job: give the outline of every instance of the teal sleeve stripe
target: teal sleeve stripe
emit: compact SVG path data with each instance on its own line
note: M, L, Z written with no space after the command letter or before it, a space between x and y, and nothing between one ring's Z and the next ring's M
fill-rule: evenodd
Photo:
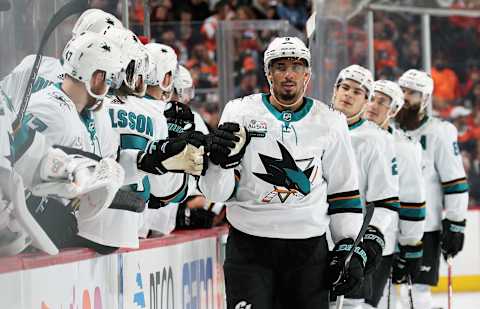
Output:
M147 176L145 176L142 181L143 187L143 191L138 190L138 186L139 185L135 184L130 185L130 186L134 192L135 192L147 203L150 197L150 184L149 180Z
M120 148L123 149L130 149L145 150L147 144L149 140L145 137L133 134L121 134L120 143Z
M329 203L328 214L342 213L345 212L362 213L362 206L360 198L355 198L351 199L346 199L331 201Z
M394 211L398 212L398 211L400 208L400 202L398 201L376 201L374 202L373 202L375 207L379 207L388 209Z
M31 119L31 115L27 115L24 119L21 126L18 131L14 134L13 138L13 142L11 145L11 155L14 160L14 162L20 159L23 155L29 148L34 141L36 132L28 126L27 122Z
M401 220L414 221L421 221L425 219L426 214L426 210L425 206L420 208L400 208L399 212L399 216Z
M450 186L444 186L443 189L444 194L452 194L463 193L468 192L469 188L469 187L468 183L464 182L460 182L462 183L457 183Z
M172 203L180 203L186 199L187 197L188 185L188 181L185 181L184 186L184 188L169 202Z

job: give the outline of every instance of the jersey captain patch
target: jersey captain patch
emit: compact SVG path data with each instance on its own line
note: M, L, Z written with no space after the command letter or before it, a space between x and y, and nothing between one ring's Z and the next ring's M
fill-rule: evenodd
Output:
M283 203L292 195L301 198L309 194L311 190L311 183L309 179L316 166L310 166L314 159L306 160L311 162L304 171L298 167L296 162L286 148L281 143L277 141L281 154L281 158L275 158L261 154L259 154L260 159L266 171L265 174L253 172L254 175L264 181L273 185L274 189L265 196L261 201L267 203L276 197Z

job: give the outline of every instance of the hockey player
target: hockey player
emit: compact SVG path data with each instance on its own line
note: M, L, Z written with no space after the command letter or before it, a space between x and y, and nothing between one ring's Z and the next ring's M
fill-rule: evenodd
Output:
M35 59L36 55L28 55L22 60L20 64L15 67L12 72L1 80L0 84L9 98L13 98L13 105L17 110L23 97L25 90ZM86 31L98 32L108 27L119 28L123 28L122 23L113 15L98 9L89 9L82 13L72 29L72 36L74 37ZM61 61L55 58L46 56L42 56L42 61L40 65L37 77L33 85L32 94L52 84L63 81L63 71Z
M265 75L270 85L270 94L255 94L230 101L225 107L219 128L211 132L209 158L212 163L205 176L200 177L199 187L207 198L214 201L225 201L232 197L227 204L227 217L231 227L228 239L224 267L228 308L326 308L328 304L328 291L339 276L346 255L362 224L362 211L357 184L358 174L345 118L341 113L330 110L325 104L304 96L310 77L310 52L303 42L295 37L277 37L269 44L264 56ZM347 270L347 282L334 287L339 294L356 287L363 279L363 271L366 260L366 253L360 248L355 251ZM336 245L331 255L327 256L328 248L325 234L330 225Z
M413 283L413 299L415 308L431 308L432 304L430 286L435 286L438 282L440 259L440 251L445 258L457 255L463 249L466 210L468 206L468 185L457 140L457 130L451 123L427 115L427 110L433 91L433 80L427 73L413 69L409 69L401 76L398 82L405 95L405 105L395 118L400 128L411 138L421 144L422 150L423 173L426 187L426 203L427 207L425 229L423 237L423 259L420 273L416 278L412 278ZM442 216L442 209L445 209L445 216ZM405 296L404 301L409 301Z
M385 242L385 236L393 226L396 226L399 205L398 196L398 180L393 145L386 133L381 130L373 123L361 118L366 105L373 93L373 79L370 71L358 65L351 65L340 72L336 80L333 97L333 107L344 114L347 118L348 125L353 147L360 172L359 179L360 194L363 203L373 203L375 208L373 217L363 239L363 243L368 257L368 261L365 269L366 280L362 288L356 291L350 291L345 297L345 308L360 308L365 298L369 298L371 294L371 273L375 271L382 259L382 255L392 255L395 245L393 241Z
M157 91L161 91L160 86L163 82L170 83L177 65L176 53L169 46L152 43L144 47L138 43L132 41L121 49L129 49L133 56L144 48L149 56L149 65L151 70L140 72L138 79L141 83L145 81L147 96L143 97L142 93L136 93L132 88L135 83L129 84L124 82L121 88L124 95L108 98L106 106L110 114L112 126L120 135L120 149L134 149L144 151L149 143L162 139L168 139L168 131L167 124L164 114L165 102L161 101ZM185 210L178 211L178 203L187 197L189 175L178 173L169 173L162 175L149 175L145 172L136 185L129 186L132 190L140 194L145 201L149 201L149 207L144 215L144 223L141 229L140 236L145 237L150 229L163 234L169 233L175 226L175 222L185 221ZM104 33L107 37L116 37L118 41L126 41L135 36L133 33L125 35L131 31L111 29L117 33L109 34L109 30ZM161 207L170 202L176 203L168 207ZM192 222L196 214L191 214ZM152 201L149 200L152 193ZM132 62L136 58L131 58Z
M399 197L400 203L398 227L390 229L385 235L385 243L394 243L398 242L400 251L395 259L395 265L392 276L394 283L407 283L407 276L415 278L420 270L423 246L421 240L423 235L425 220L425 190L422 173L421 152L421 147L419 143L411 140L397 130L392 127L391 122L404 105L404 96L400 87L394 81L380 80L374 83L374 95L367 105L365 113L365 118L375 123L394 137L395 153L398 165L399 185ZM377 307L392 269L394 261L393 255L389 254L384 256L378 268L373 274L372 295L365 300L373 309Z
M10 125L14 119L13 105L0 88L0 97L1 101L0 112L2 128L0 142L2 153L0 158L2 171L0 195L7 196L8 202L2 204L2 223L6 224L9 230L15 231L16 236L6 246L1 244L3 253L17 254L30 244L50 254L58 253L57 245L68 231L64 228L56 229L55 219L69 219L68 211L49 213L51 224L40 226L32 216L26 205L22 177L26 182L28 188L40 195L45 195L53 193L58 197L71 199L79 197L79 216L89 219L99 215L104 208L109 206L123 179L123 169L114 161L108 158L97 161L89 158L90 154L73 149L51 148L44 136L31 128L28 119L14 133ZM5 240L5 234L0 232L2 239ZM66 217L60 218L63 213ZM14 164L14 169L9 168Z
M119 136L113 131L107 111L101 107L101 103L114 80L122 80L121 74L124 67L122 53L117 45L99 34L86 32L73 39L66 47L63 55L66 78L63 83L50 86L33 95L28 111L38 123L42 124L40 129L53 143L65 146L74 146L93 152L102 157L115 157L126 171L125 184L133 183L142 177L140 170L149 173L162 174L168 171L187 170L194 174L203 170L203 150L187 144L183 141L153 141L145 151L133 150L122 150L118 152ZM79 235L110 248L93 247L107 253L113 247L138 247L138 217L124 211L110 207L104 211L100 217L95 220L79 220Z

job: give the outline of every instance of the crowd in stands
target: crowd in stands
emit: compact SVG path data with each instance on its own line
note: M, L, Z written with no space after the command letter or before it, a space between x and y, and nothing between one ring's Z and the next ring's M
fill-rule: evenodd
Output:
M220 107L218 103L219 70L217 60L215 33L220 20L264 20L279 19L288 20L292 26L301 31L305 31L305 24L311 9L311 0L222 0L218 1L198 0L151 0L152 40L173 46L179 55L179 59L192 73L197 92L195 105L212 128L218 123ZM433 102L433 114L453 122L458 130L460 144L471 187L471 205L480 205L480 79L480 18L452 17L431 17L432 76L435 83ZM377 79L383 78L395 80L408 68L423 69L420 15L375 12L374 26L375 74ZM271 31L261 31L253 28L235 32L235 48L233 73L235 77L235 88L232 97L237 97L256 92L269 90L264 77L261 56L267 43L275 33ZM365 15L360 14L349 22L346 39L348 62L366 64L367 48L366 20ZM130 15L133 29L142 35L144 16L143 0L131 0ZM117 0L97 0L100 6L115 13L120 11ZM472 1L455 1L452 8L480 9L480 5Z

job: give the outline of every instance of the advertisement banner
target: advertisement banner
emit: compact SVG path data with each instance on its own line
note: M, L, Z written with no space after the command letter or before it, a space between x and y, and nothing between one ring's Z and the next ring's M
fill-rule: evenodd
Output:
M1 308L34 308L49 309L66 308L99 309L118 308L118 259L116 255L110 255L66 264L60 264L9 273L0 274L0 288L2 296L0 300Z
M218 290L224 284L218 281L217 245L217 237L206 238L164 247L130 252L123 254L123 268L121 272L123 276L123 309L138 309L142 308L157 309L214 309L223 308L223 291Z

